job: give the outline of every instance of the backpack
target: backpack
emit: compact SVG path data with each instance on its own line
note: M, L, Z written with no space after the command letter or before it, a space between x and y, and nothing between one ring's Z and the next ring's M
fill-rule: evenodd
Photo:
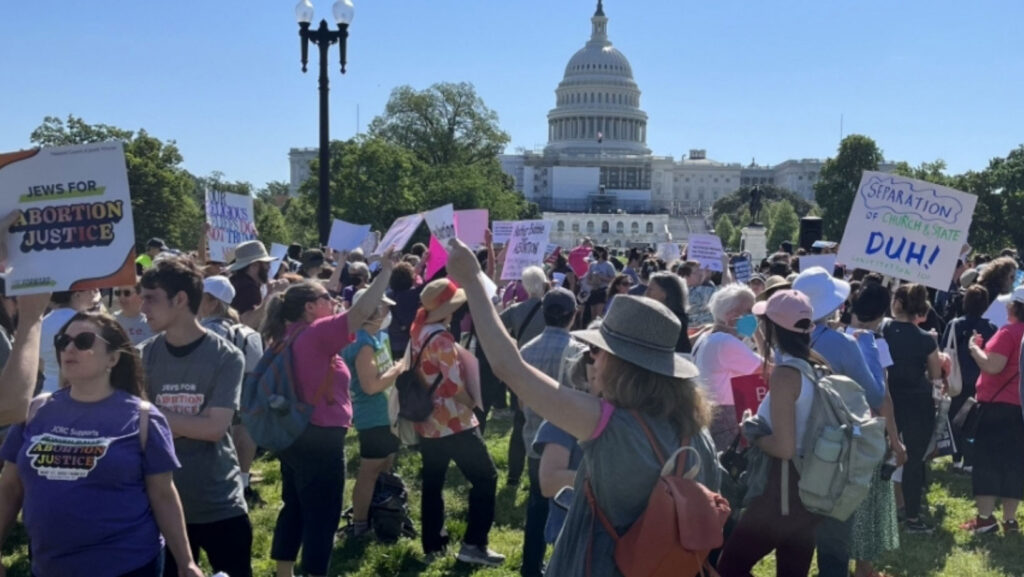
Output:
M820 373L808 363L800 359L790 359L778 365L794 368L815 384L811 412L803 438L803 453L793 460L800 477L798 485L801 502L808 511L844 521L851 516L867 496L878 466L886 453L885 422L883 418L873 416L862 388L852 379L838 375ZM788 514L788 483L783 479L782 514ZM788 467L783 467L783 475L788 477Z
M332 373L329 368L324 379L317 391L312 403L306 403L299 399L295 389L292 355L292 344L304 330L300 329L295 334L265 351L253 373L247 376L243 385L238 413L242 422L258 446L276 453L290 447L305 430L309 424L313 409L327 391Z
M438 330L428 336L411 366L396 379L395 387L399 397L399 417L412 422L422 422L427 420L433 412L433 395L443 379L443 374L439 372L434 381L428 388L425 384L418 369L422 355L433 338L444 331Z
M614 541L614 557L617 569L626 577L672 577L714 573L707 560L709 553L723 544L723 529L732 511L726 499L694 480L701 467L699 453L691 446L689 439L684 439L681 447L666 461L657 441L645 422L635 411L629 411L643 430L662 468L661 475L652 490L645 510L626 532L620 536L598 505L589 478L584 481L585 495L591 511ZM593 536L592 530L586 557L586 576L591 576ZM685 457L687 451L694 453L698 461L694 467L684 473Z
M397 475L385 472L380 474L377 478L369 512L369 521L379 541L387 543L393 543L403 536L411 538L416 536L415 527L409 515L408 508L408 494L403 479Z

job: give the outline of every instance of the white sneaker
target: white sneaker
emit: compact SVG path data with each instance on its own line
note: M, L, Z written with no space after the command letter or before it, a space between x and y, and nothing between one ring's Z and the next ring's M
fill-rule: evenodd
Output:
M506 559L505 556L495 552L487 548L483 548L479 546L463 543L457 557L458 561L466 563L496 567L502 565Z

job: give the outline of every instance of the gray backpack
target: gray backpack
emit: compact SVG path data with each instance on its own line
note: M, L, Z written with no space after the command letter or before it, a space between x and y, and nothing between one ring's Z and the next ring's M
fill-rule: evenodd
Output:
M798 485L801 502L808 511L843 521L851 516L867 496L873 479L886 451L884 418L873 416L861 387L850 378L818 371L805 361L798 359L791 359L779 365L796 369L815 384L811 412L802 443L803 453L793 460L800 477ZM782 502L784 515L788 510L787 480L782 483L783 497ZM788 467L783 467L783 474L788 473Z

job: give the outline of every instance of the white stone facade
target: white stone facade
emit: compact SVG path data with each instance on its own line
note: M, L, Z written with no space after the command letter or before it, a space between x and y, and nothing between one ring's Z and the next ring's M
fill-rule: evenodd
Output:
M592 239L595 244L607 246L611 248L627 248L633 246L647 246L666 241L666 228L669 224L669 217L664 214L612 214L561 212L544 212L541 218L552 223L550 242L563 247L575 247L585 237Z

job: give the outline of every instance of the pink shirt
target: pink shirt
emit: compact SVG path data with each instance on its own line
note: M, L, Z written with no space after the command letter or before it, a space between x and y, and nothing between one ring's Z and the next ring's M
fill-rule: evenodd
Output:
M291 338L299 329L304 329L292 345L292 364L299 398L307 403L315 404L311 420L312 424L324 427L350 427L352 422L352 407L349 392L350 371L339 355L340 351L355 340L348 330L347 312L314 320L311 324L294 323L286 330L286 338ZM327 389L318 396L317 392L327 380Z
M1024 335L1024 323L1015 322L1001 327L985 345L986 353L995 353L1005 356L1008 360L1003 370L997 374L991 374L981 371L976 386L976 397L978 401L990 403L998 402L1021 406L1021 401L1018 384L1019 375L1019 358L1022 339Z

